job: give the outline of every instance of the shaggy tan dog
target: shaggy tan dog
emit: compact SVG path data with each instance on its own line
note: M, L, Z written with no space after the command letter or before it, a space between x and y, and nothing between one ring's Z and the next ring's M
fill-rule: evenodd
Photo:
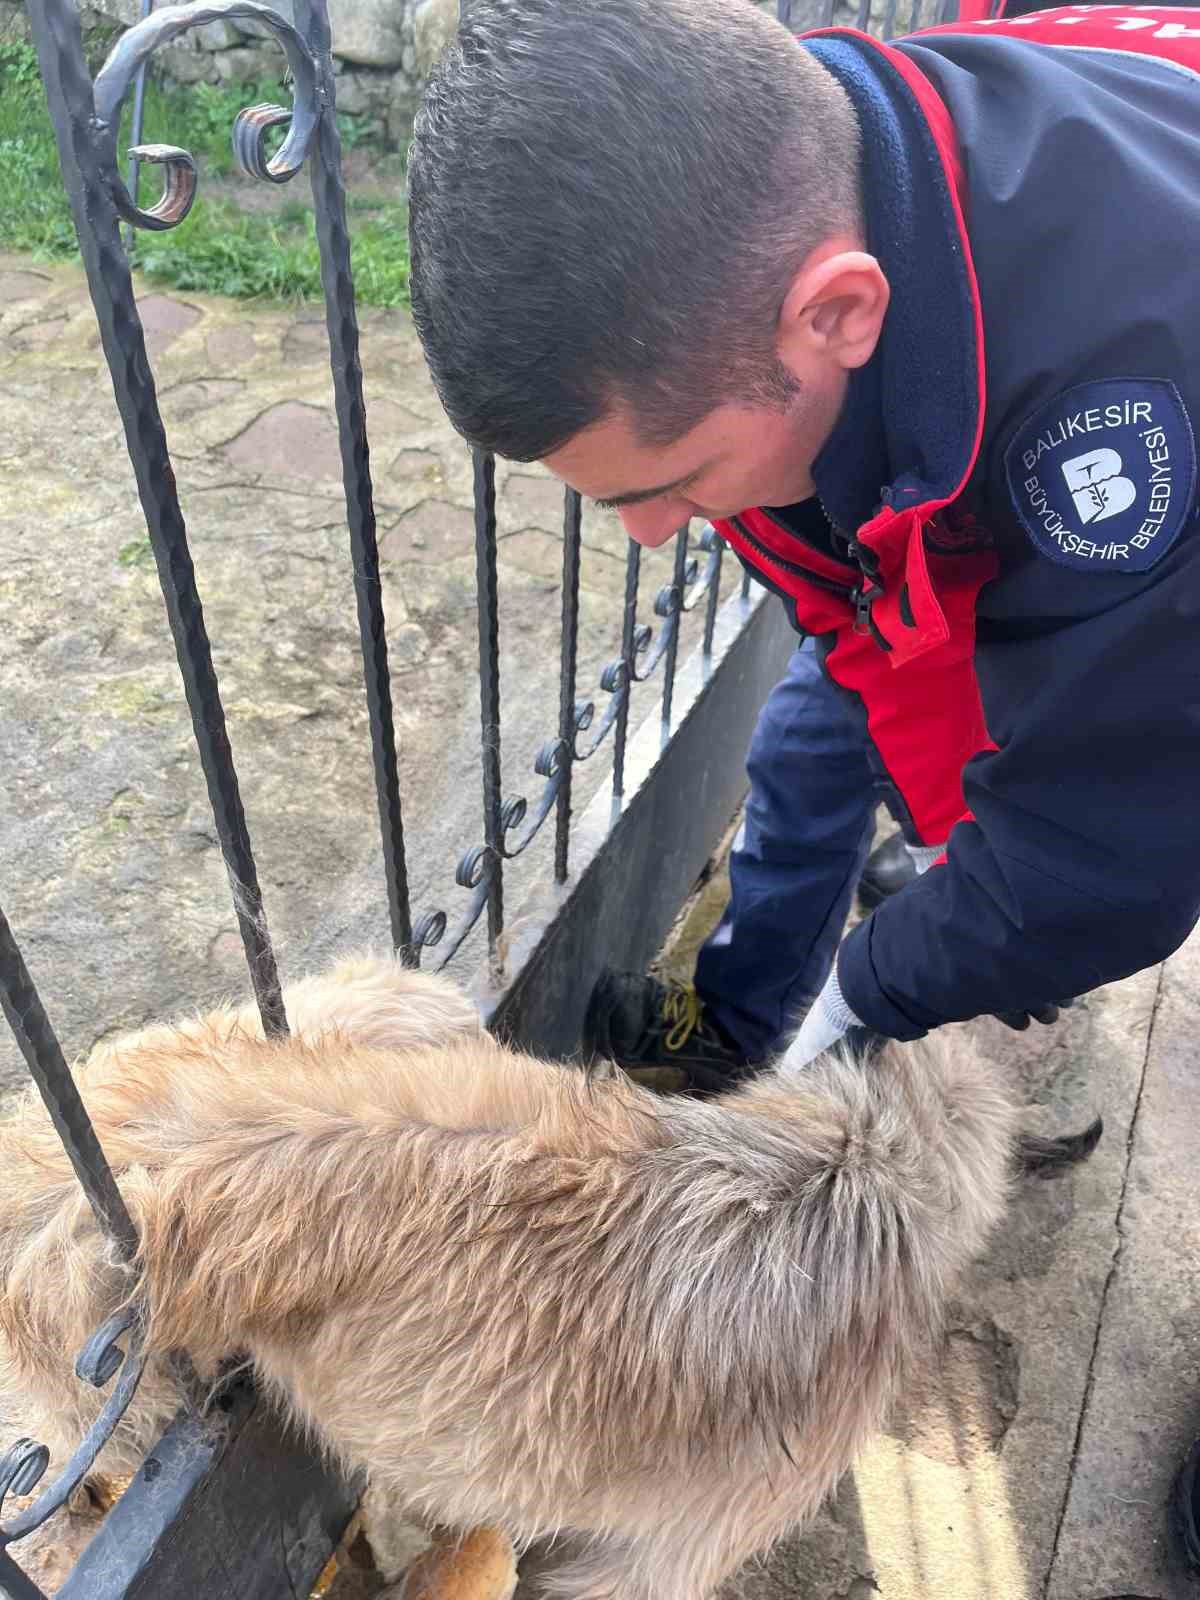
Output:
M815 1511L882 1417L911 1358L935 1336L949 1289L1002 1213L1014 1150L1015 1110L1005 1086L971 1051L965 1034L887 1050L867 1066L830 1056L792 1082L771 1073L717 1102L656 1098L616 1074L597 1077L511 1052L480 1031L472 1007L445 981L365 959L293 987L286 996L293 1037L268 1043L250 1010L147 1031L100 1047L78 1074L83 1094L142 1240L135 1273L113 1264L39 1102L26 1098L0 1127L0 1336L9 1384L31 1402L24 1426L60 1453L72 1448L104 1398L72 1377L73 1354L99 1322L130 1296L141 1299L150 1351L186 1348L203 1372L243 1351L282 1408L414 1513L449 1528L504 1527L519 1543L563 1529L590 1536L586 1552L552 1577L552 1593L578 1600L701 1600L731 1571ZM177 1394L158 1360L100 1467L130 1471L176 1407Z

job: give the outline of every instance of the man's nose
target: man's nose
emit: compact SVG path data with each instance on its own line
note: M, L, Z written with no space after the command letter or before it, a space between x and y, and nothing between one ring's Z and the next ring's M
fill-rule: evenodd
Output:
M627 533L632 539L643 546L653 548L668 542L687 522L687 512L668 502L648 502L643 504L618 508L618 514Z

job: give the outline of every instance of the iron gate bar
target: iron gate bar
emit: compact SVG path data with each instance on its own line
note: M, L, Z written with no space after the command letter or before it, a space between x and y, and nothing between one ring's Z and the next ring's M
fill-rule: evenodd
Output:
M503 870L502 859L499 643L496 530L495 460L491 454L474 451L475 535L483 806L486 857L483 862L487 892L487 929L489 961L498 968L497 944L503 928Z
M636 682L645 682L653 675L661 661L667 660L666 676L668 680L674 669L675 653L682 611L682 601L685 588L696 581L698 564L687 556L688 529L686 525L677 532L672 580L658 589L653 608L655 615L663 620L657 635L646 625L634 629L634 677Z
M26 1575L15 1563L5 1550L0 1547L0 1592L7 1596L9 1600L46 1600L45 1594Z
M406 965L415 965L419 957L413 939L396 744L364 393L339 134L335 115L321 117L309 153L310 181L314 203L353 574L392 943ZM295 19L324 77L330 58L330 31L325 8L308 0L295 0ZM333 82L324 82L331 109L333 102Z
M702 652L705 657L709 657L712 651L714 630L719 602L724 544L709 523L701 533L700 547L709 553L709 562L704 581L707 588L707 600Z
M614 815L619 808L619 801L624 792L624 770L632 687L635 680L635 656L637 645L636 615L639 583L641 546L630 539L627 550L626 567L626 582L622 628L619 698L617 709L613 764L612 791Z
M0 1005L102 1232L113 1241L122 1259L130 1262L138 1249L136 1231L99 1142L63 1052L4 913L0 909Z
M574 762L585 761L595 754L613 727L618 727L618 734L614 742L614 751L623 750L624 736L620 733L619 720L628 707L631 681L629 663L632 657L640 547L628 540L626 556L626 587L622 613L621 653L603 668L599 679L601 690L611 697L600 721L590 739L580 748L578 735L591 730L596 708L593 701L577 702L575 718Z
M222 1394L215 1414L203 1423L183 1417L155 1445L129 1487L106 1517L59 1592L59 1600L280 1600L280 1596L306 1596L342 1537L362 1488L328 1472L318 1458L300 1452L269 1406L245 1383L236 1383Z
M680 630L684 609L685 587L695 578L695 564L688 562L689 528L687 524L676 534L673 579L666 602L670 609L663 627L665 638L664 685L662 699L662 734L664 741L670 736L671 717Z
M658 634L636 620L641 547L627 540L626 586L621 655L603 669L599 684L612 699L594 732L595 703L576 699L581 505L573 491L566 490L561 601L559 732L540 746L532 767L546 782L532 810L523 795L504 799L501 780L498 586L496 572L496 492L494 464L473 458L481 696L481 758L484 782L485 839L460 857L454 877L457 885L471 892L471 900L447 939L448 914L439 909L418 917L412 933L413 950L440 947L434 970L442 970L454 957L487 906L489 910L489 958L497 981L501 972L504 924L503 862L521 855L535 840L552 809L556 811L554 881L565 883L569 869L573 765L592 757L615 726L613 804L620 798L632 684L648 680L660 662L666 660L666 727L671 719L671 698L682 616L708 595L704 647L710 650L719 596L722 544L711 525L706 525L699 546L709 555L702 578L698 562L688 556L686 530L674 555L674 579L658 591L654 611L665 620Z
M569 488L564 493L563 556L558 761L562 765L556 804L556 823L554 865L555 880L560 883L566 880L569 864L573 764L576 757L576 736L583 710L576 702L577 659L582 528L582 499L577 492Z
M187 538L126 255L119 239L115 193L124 187L116 166L115 125L105 125L96 117L93 89L84 58L79 16L69 0L29 0L28 10L83 261L155 559L221 848L234 892L235 912L264 1028L272 1036L287 1031L282 996ZM136 25L116 47L118 53L135 32L161 26L161 14ZM119 97L112 106L114 124L120 113Z

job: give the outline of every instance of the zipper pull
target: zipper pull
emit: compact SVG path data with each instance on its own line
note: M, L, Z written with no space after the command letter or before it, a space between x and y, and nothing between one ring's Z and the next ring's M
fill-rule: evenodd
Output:
M871 609L878 591L867 589L867 580L852 590L850 597L854 605L855 617L852 630L857 634L864 635L872 633Z
M885 592L880 576L880 559L877 553L857 539L849 541L849 552L862 574L862 582L850 593L855 609L854 631L861 635L870 634L878 638L878 630L873 624L871 609L875 600Z
M856 538L849 540L848 549L851 557L869 582L875 585L879 592L883 592L883 586L879 576L881 563L878 554Z

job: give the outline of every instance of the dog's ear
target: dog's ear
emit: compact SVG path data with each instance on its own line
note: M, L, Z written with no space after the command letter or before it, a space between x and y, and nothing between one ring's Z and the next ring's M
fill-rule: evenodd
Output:
M1016 1158L1020 1173L1047 1179L1057 1178L1067 1170L1089 1157L1098 1145L1103 1131L1103 1120L1098 1118L1081 1133L1050 1137L1023 1132L1018 1136Z

